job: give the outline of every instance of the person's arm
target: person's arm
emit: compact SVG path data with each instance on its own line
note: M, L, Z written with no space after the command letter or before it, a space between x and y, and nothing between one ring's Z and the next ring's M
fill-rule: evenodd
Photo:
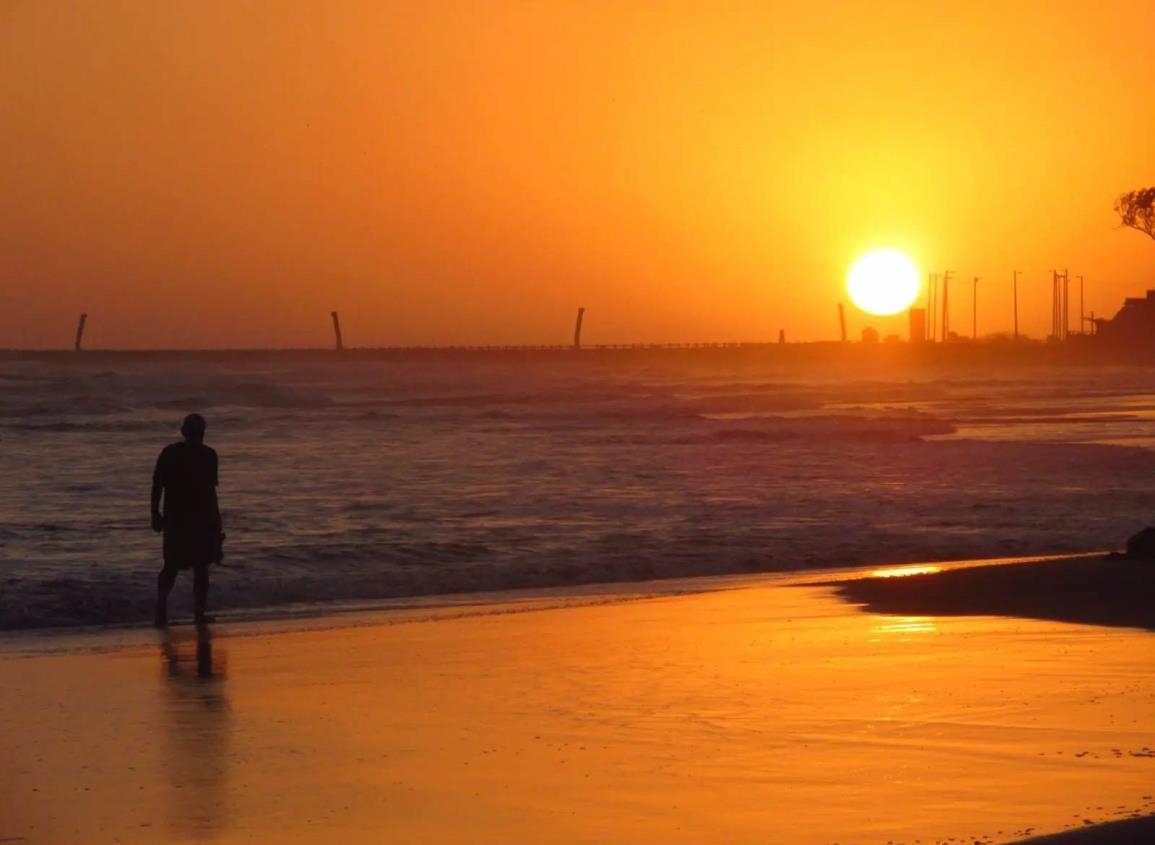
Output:
M219 465L217 453L212 451L212 471L211 504L219 540L216 546L217 553L214 563L222 564L224 555L223 549L224 533L217 492L219 480Z
M163 490L163 478L162 467L163 453L158 459L154 470L151 493L151 525L153 530L158 533L163 532L163 517L160 508Z
M217 527L221 529L222 523L217 492L217 488L219 483L219 462L217 454L214 449L211 454L212 476L212 487L211 491L213 512Z

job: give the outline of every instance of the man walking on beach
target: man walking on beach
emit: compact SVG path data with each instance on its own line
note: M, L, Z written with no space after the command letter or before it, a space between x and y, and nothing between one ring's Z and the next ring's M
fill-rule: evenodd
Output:
M163 534L163 567L158 578L155 623L158 627L167 625L167 600L180 570L192 569L194 574L195 622L204 623L208 588L208 567L222 559L222 526L217 497L218 459L216 451L204 444L206 420L198 414L189 414L180 427L184 440L165 447L159 455L154 472L151 496L152 529Z

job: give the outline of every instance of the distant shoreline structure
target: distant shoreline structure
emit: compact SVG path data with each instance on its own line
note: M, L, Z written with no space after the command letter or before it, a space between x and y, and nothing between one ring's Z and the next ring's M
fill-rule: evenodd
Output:
M34 350L0 349L0 360L68 364L162 361L286 361L301 360L317 362L488 360L512 361L527 360L566 362L725 360L752 363L808 364L884 364L918 366L963 365L989 366L1000 365L1155 365L1155 345L1138 348L1131 343L1114 343L1088 335L1078 335L1063 342L1000 338L933 343L919 342L758 342L583 345L579 350L570 345L473 345L319 348L143 349Z
M929 310L915 306L908 310L910 325L907 341L894 334L883 339L874 328L865 327L860 342L848 341L843 304L838 304L841 340L786 343L784 330L779 329L777 342L737 342L582 344L581 335L586 308L578 308L572 344L540 345L428 345L365 347L345 347L338 312L330 311L335 341L334 347L198 349L82 349L88 313L80 315L73 349L0 349L0 361L27 360L90 362L117 360L229 359L404 360L459 357L522 358L531 356L570 360L619 358L704 356L807 362L855 363L886 362L919 365L1012 363L1022 365L1068 364L1155 365L1155 290L1148 290L1144 297L1128 297L1114 318L1085 317L1080 306L1080 324L1093 330L1068 333L1066 274L1055 274L1052 334L1042 341L1019 335L1016 322L1015 334L993 334L979 339L976 328L970 339L946 330L946 308L943 313L943 339L937 339Z

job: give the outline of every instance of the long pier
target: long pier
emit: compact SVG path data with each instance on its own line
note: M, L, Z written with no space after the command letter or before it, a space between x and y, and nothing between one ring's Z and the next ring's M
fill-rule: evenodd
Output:
M944 343L849 343L830 341L792 343L768 342L735 342L584 344L579 348L566 344L530 345L431 345L331 348L119 350L86 349L81 355L71 350L0 350L0 361L37 361L85 364L137 361L199 360L203 361L260 360L363 361L451 360L461 358L500 360L508 362L542 360L576 362L649 359L657 362L693 359L775 363L888 363L918 365L974 365L978 366L1068 364L1155 365L1155 342L1148 348L1104 343L1090 335L1072 335L1063 343L1024 340L967 341Z

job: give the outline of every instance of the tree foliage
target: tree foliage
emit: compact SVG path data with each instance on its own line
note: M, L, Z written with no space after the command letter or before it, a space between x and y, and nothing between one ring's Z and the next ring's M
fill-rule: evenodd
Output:
M1149 187L1122 194L1116 201L1115 209L1124 225L1142 232L1155 240L1155 187Z

